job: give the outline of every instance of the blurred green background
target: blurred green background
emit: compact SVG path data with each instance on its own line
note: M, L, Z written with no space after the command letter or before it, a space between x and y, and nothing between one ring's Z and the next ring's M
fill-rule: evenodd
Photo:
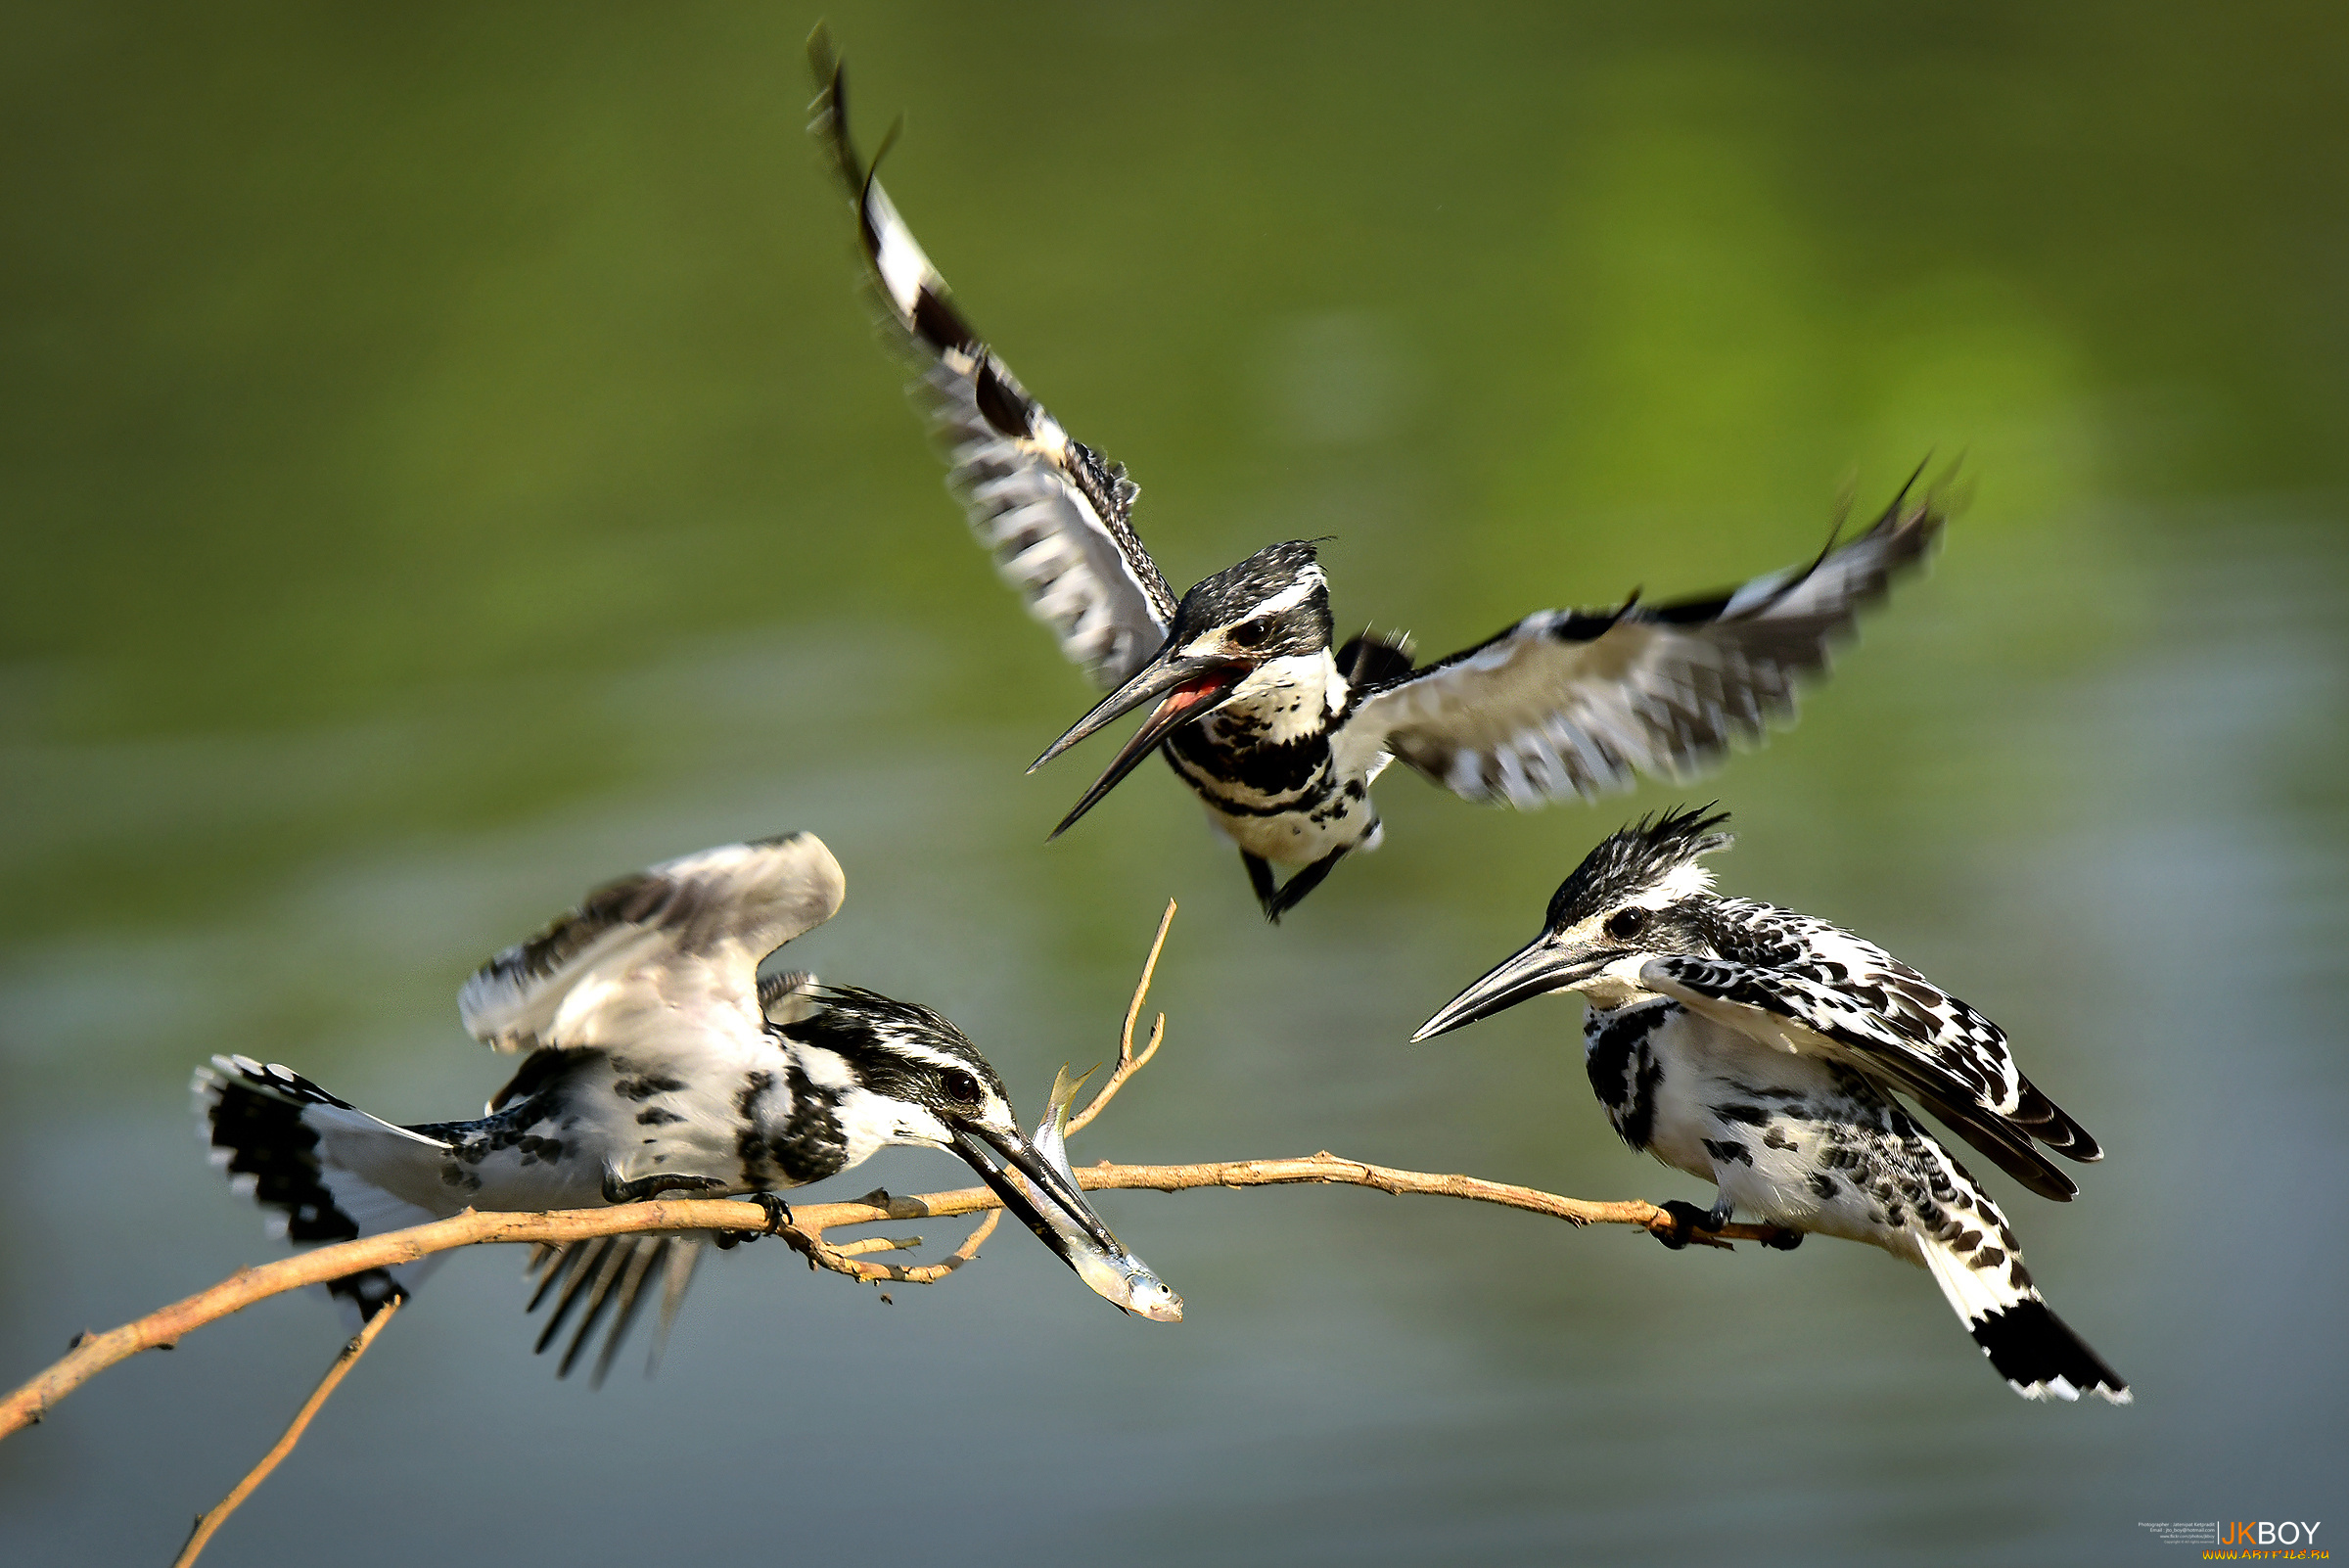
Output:
M612 874L741 835L812 828L850 869L849 907L790 958L950 1012L1032 1105L1059 1063L1101 1058L1161 901L1183 900L1160 980L1167 1052L1076 1153L1140 1161L1338 1152L1601 1197L1701 1192L1617 1144L1588 1093L1571 1004L1532 1008L1423 1049L1409 1028L1534 929L1545 894L1596 838L1643 807L1719 795L1744 832L1725 888L1825 914L1880 941L2003 1022L2031 1073L2111 1151L2068 1208L1999 1188L2051 1302L2138 1386L2133 1409L2032 1407L1990 1375L1924 1275L1854 1246L1675 1257L1642 1238L1349 1190L1111 1197L1104 1212L1190 1301L1179 1330L1120 1320L1021 1235L944 1286L876 1296L763 1246L708 1268L659 1378L587 1391L531 1359L510 1258L453 1260L207 1555L218 1564L944 1551L981 1560L1916 1562L2184 1560L2139 1521L2334 1517L2349 1464L2340 1258L2321 1204L2349 1183L2340 1031L2349 716L2349 18L2319 6L1226 7L832 5L867 146L903 110L890 188L976 320L1074 432L1133 469L1144 535L1179 586L1276 537L1326 534L1340 623L1405 624L1438 653L1540 607L1715 587L1815 550L1844 486L1871 508L1928 452L1963 456L1976 500L1788 734L1696 785L1530 815L1469 808L1401 774L1381 794L1390 839L1271 932L1185 794L1148 769L1049 850L1039 841L1103 759L1019 771L1091 698L972 548L856 296L848 215L802 136L807 6L11 8L6 81L0 660L0 1138L11 1176L0 1330L12 1383L66 1346L277 1252L204 1163L183 1103L187 1070L216 1049L284 1061L394 1120L458 1116L502 1076L455 1028L449 998L471 967ZM342 1339L334 1314L297 1296L110 1373L0 1452L0 1557L155 1564L269 1442ZM893 1153L836 1185L960 1185L951 1160Z

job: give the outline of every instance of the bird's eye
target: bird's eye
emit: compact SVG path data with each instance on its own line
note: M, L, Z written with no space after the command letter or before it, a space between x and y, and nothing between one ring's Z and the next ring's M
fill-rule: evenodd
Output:
M1227 641L1241 647L1255 647L1264 642L1269 633L1269 626L1260 622L1249 622L1232 628L1227 634Z
M982 1095L981 1086L973 1075L959 1068L947 1068L941 1072L939 1081L944 1093L955 1103L966 1106L974 1106L981 1102Z
M1616 912L1606 920L1604 928L1608 936L1619 941L1628 940L1637 936L1647 923L1649 910L1639 907L1629 907Z

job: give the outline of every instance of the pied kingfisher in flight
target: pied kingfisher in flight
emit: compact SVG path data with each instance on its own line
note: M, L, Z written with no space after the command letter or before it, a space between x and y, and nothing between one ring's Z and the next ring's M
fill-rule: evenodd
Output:
M1541 935L1447 1004L1412 1037L1420 1041L1552 991L1583 993L1588 1076L1616 1130L1631 1146L1718 1185L1710 1212L1674 1202L1680 1247L1694 1230L1717 1230L1741 1211L1781 1231L1770 1244L1791 1249L1809 1231L1867 1242L1928 1268L1995 1369L2025 1398L2097 1396L2128 1404L2129 1386L2044 1304L2004 1216L1971 1176L1898 1101L1907 1093L2037 1194L2067 1201L2078 1189L2033 1143L2081 1162L2102 1158L2096 1140L2018 1071L1999 1027L1875 945L1819 919L1757 901L1716 897L1699 857L1730 844L1718 816L1690 810L1637 823L1601 843L1555 893Z
M1825 667L1828 647L1938 535L1946 512L1937 495L1902 492L1865 534L1808 564L1723 592L1666 604L1536 612L1486 642L1416 669L1408 639L1369 632L1334 650L1327 584L1311 541L1276 542L1176 596L1131 528L1135 484L1057 424L972 329L849 136L843 69L822 27L808 41L819 88L810 124L849 186L882 315L910 357L974 531L1069 658L1111 693L1039 757L1034 768L1146 702L1157 707L1051 836L1066 830L1155 749L1202 799L1212 825L1236 844L1266 917L1274 921L1315 888L1345 854L1377 847L1382 828L1369 787L1394 758L1469 801L1525 807L1629 786L1636 769L1680 776L1792 713L1795 681ZM1272 865L1297 868L1276 888Z
M529 1053L480 1120L398 1127L368 1115L283 1067L220 1055L194 1084L213 1161L271 1215L271 1230L297 1243L338 1242L477 1210L537 1212L674 1197L759 1196L774 1223L789 1212L769 1194L840 1173L889 1145L954 1151L1083 1277L1131 1282L1124 1307L1162 1321L1179 1316L1180 1304L1107 1230L1057 1161L1023 1137L1001 1080L970 1040L939 1013L858 989L822 987L808 974L757 975L763 957L837 912L846 891L842 868L819 839L804 833L703 851L603 888L537 936L491 958L459 992L465 1028L492 1050ZM729 1246L738 1236L626 1234L540 1250L534 1308L556 1291L542 1352L576 1306L585 1310L560 1366L567 1374L610 1309L611 1327L594 1371L601 1382L657 1268L664 1278L657 1354L708 1241ZM416 1284L440 1255L345 1278L327 1287L365 1318Z

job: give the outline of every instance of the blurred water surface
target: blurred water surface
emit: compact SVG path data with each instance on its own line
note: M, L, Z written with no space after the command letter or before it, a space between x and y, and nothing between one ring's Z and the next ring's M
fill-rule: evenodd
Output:
M880 1545L995 1560L1815 1562L2167 1561L2139 1520L2334 1517L2345 1466L2344 1268L2321 1203L2349 1184L2337 1005L2349 921L2349 495L2345 19L2319 7L2155 7L1490 9L1438 23L1403 8L1048 7L1020 15L833 5L869 142L903 108L891 188L976 318L1077 434L1133 466L1145 534L1179 585L1272 538L1325 533L1341 622L1402 622L1441 651L1538 606L1708 588L1815 549L1842 484L1873 504L1928 450L1963 454L1978 490L1930 578L1908 583L1793 732L1706 780L1744 830L1724 885L1851 924L1974 1000L2111 1152L2068 1208L2000 1187L2053 1303L2137 1384L2133 1409L2031 1407L1990 1376L1923 1275L1853 1246L1674 1257L1641 1238L1352 1190L1110 1196L1104 1211L1190 1301L1179 1330L1120 1320L1021 1235L944 1286L879 1297L760 1246L708 1268L659 1379L575 1387L530 1357L513 1258L467 1254L438 1274L207 1557L231 1562L807 1557ZM745 834L813 828L850 869L849 906L792 959L950 1011L1032 1105L1058 1063L1101 1058L1161 900L1183 900L1159 986L1170 1043L1078 1156L1202 1160L1332 1150L1594 1196L1698 1194L1615 1142L1583 1083L1572 1004L1529 1008L1426 1049L1401 1043L1417 1020L1532 931L1547 890L1603 831L1688 789L1531 815L1469 809L1401 775L1385 786L1389 841L1270 932L1181 791L1147 769L1056 846L1039 839L1102 759L1019 770L1089 699L971 549L852 290L846 216L802 141L804 8L86 8L15 15L5 77L8 572L0 575L0 1129L10 1184L0 1333L11 1382L66 1346L275 1252L204 1164L184 1107L187 1070L216 1049L280 1059L395 1120L460 1115L502 1076L454 1027L451 993L474 964L615 872ZM106 1375L0 1452L0 1557L154 1564L269 1442L342 1336L322 1303L283 1298ZM953 1161L900 1152L836 1186L960 1184Z

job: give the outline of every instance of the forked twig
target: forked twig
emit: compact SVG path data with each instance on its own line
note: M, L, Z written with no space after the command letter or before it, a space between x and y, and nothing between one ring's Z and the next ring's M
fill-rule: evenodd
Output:
M829 1249L838 1257L846 1259L888 1251L908 1250L921 1246L925 1238L918 1236L904 1237L870 1237Z
M1157 1015L1146 1046L1137 1054L1133 1045L1133 1029L1144 1006L1157 963L1178 904L1171 899L1162 916L1125 1017L1121 1034L1118 1062L1111 1075L1085 1108L1070 1117L1065 1130L1072 1135L1095 1119L1130 1078L1153 1058L1165 1038L1166 1018L1163 1012Z
M797 1219L781 1232L786 1242L807 1259L810 1268L820 1268L873 1284L892 1283L934 1284L974 1259L1002 1217L1001 1208L988 1210L981 1222L952 1253L933 1264L909 1266L858 1262L859 1255L880 1251L902 1250L921 1245L923 1238L869 1238L836 1248L822 1238L827 1223ZM858 1202L886 1207L893 1201L887 1192L878 1190ZM867 1222L852 1218L846 1223Z
M404 1294L392 1294L345 1346L275 1445L213 1508L198 1516L187 1540L171 1568L186 1568L197 1560L218 1528L290 1453L329 1396L388 1324L405 1301Z

